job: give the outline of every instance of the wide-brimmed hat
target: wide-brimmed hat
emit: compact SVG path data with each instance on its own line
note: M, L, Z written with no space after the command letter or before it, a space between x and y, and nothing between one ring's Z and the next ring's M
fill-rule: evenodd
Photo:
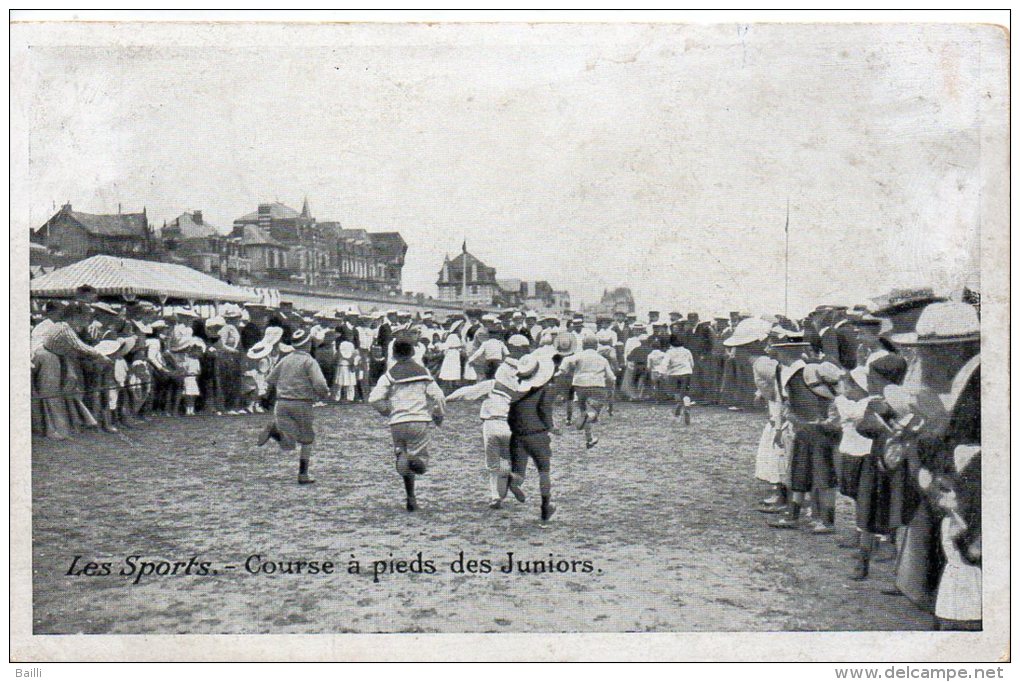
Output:
M905 289L894 289L887 294L872 299L875 305L873 315L880 317L890 317L896 314L928 305L937 302L945 301L944 297L936 296L932 288L928 287L920 287Z
M801 341L786 341L782 342L770 343L768 347L775 350L792 352L797 351L804 351L812 347L809 342Z
M107 303L103 302L97 302L90 305L94 311L106 313L112 315L119 315L119 311L111 305Z
M980 341L980 322L975 308L969 304L957 302L938 302L927 305L918 317L914 331L890 335L889 339L894 343L908 346L939 345Z
M312 335L303 329L295 329L291 335L290 346L295 349L300 348L308 344L312 339Z
M240 306L232 303L229 303L222 306L220 310L220 314L227 319L239 318L243 315Z
M203 352L207 349L207 345L205 341L197 337L193 337L188 345L188 349L195 349L199 350Z
M269 356L275 347L271 344L264 344L262 341L254 345L248 350L247 355L248 358L254 360L260 360Z
M527 319L536 319L537 321L537 315L538 314L533 311L527 311L523 316Z
M603 345L607 345L612 343L614 339L613 331L608 330L602 330L596 333L596 338L597 342Z
M833 363L824 362L808 364L804 369L803 376L804 382L815 395L831 400L836 396L836 387L843 374L843 370Z
M859 366L849 371L849 375L856 385L865 391L868 391L868 385L869 369L865 366Z
M527 337L520 334L512 334L507 341L507 345L510 347L530 347L530 342Z
M188 327L177 330L171 335L173 343L170 344L169 350L175 352L183 350L190 344L191 340L194 336L192 329Z
M205 326L206 330L210 330L216 328L221 328L225 326L226 322L224 318L220 316L215 316L210 318L205 321Z
M98 342L94 347L94 350L100 354L108 357L118 352L122 346L123 339L109 339Z
M772 325L764 320L753 318L747 318L738 323L733 333L730 337L723 341L723 345L729 347L745 345L767 339L772 330Z
M276 326L269 326L264 330L263 338L259 343L272 346L280 342L283 336L284 332L283 328Z
M548 383L555 373L555 365L549 353L531 353L520 358L517 365L518 377L521 381L521 389L528 390L540 387Z
M590 331L586 331L581 334L581 343L582 349L586 349L597 348L598 344L598 340L596 334Z
M191 309L187 308L182 308L175 310L174 314L178 316L182 316L191 318L195 319L199 319L200 315L195 311Z
M132 323L139 332L146 335L151 334L153 330L153 326L145 323L138 320L133 320Z

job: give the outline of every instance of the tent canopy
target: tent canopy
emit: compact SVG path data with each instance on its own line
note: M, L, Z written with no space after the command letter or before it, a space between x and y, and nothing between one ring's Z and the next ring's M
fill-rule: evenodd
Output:
M89 285L101 296L121 296L154 297L163 300L254 302L258 300L258 296L241 288L227 283L183 265L124 258L105 255L97 255L30 280L30 296L56 298L74 296L79 286Z

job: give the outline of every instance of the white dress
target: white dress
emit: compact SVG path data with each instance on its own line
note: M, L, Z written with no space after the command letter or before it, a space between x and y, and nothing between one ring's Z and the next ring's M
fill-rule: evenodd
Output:
M785 448L775 443L776 425L780 423L781 418L782 404L778 397L775 384L775 369L778 363L774 360L762 355L754 361L753 368L754 377L758 394L767 401L769 420L764 427L759 442L755 464L755 478L771 484L785 483L786 478L787 463Z
M462 377L461 364L461 352L463 347L463 343L459 335L455 333L451 333L443 343L443 360L440 369L438 379L446 381L460 381Z
M466 362L464 364L463 378L464 380L473 382L478 380L478 376L474 366ZM476 341L464 342L464 357L470 357L478 348Z
M943 619L961 621L982 620L981 566L968 564L962 556L954 541L961 529L948 517L942 520L941 531L941 542L946 561L939 583L934 615Z

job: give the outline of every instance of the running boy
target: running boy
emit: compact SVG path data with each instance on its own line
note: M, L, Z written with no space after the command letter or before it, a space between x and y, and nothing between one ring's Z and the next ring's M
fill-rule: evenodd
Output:
M442 391L426 368L414 360L415 343L408 335L400 334L394 339L393 348L394 365L382 375L369 395L368 401L381 415L389 417L389 423L396 460L396 469L403 479L406 496L406 509L410 512L417 511L418 505L415 494L415 476L426 473L429 459L428 447L431 439L430 422L441 426L445 413L445 399Z
M608 387L615 385L616 376L607 359L597 352L598 343L594 334L587 332L582 337L582 351L564 359L560 367L560 372L570 378L571 385L578 396L580 406L584 413L577 430L584 430L586 437L586 448L591 449L600 441L594 433L593 425L597 422L602 409L606 403L608 395Z
M276 388L276 401L273 421L261 435L258 444L263 445L271 436L278 440L282 451L293 452L296 444L300 444L298 483L304 485L315 483L308 473L312 449L315 440L313 404L318 400L325 400L329 395L329 387L318 363L308 352L311 337L306 331L299 329L293 332L291 340L292 352L282 357L267 377L267 386Z

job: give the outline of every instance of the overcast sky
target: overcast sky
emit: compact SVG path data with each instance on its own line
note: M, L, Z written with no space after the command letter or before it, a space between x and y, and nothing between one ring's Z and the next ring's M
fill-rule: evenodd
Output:
M978 260L980 137L992 96L986 82L1004 72L993 54L1003 39L992 27L739 26L273 26L212 30L196 25L139 28L96 25L88 39L82 27L62 29L35 41L24 62L26 115L30 131L28 221L36 228L68 199L77 210L99 213L146 208L155 225L195 208L222 228L263 201L278 200L297 209L307 194L314 217L372 231L399 230L409 244L404 289L433 293L444 254L457 254L463 241L501 277L544 279L590 302L606 287L631 286L641 309L782 311L786 206L790 212L790 313L799 314L821 302L856 303L896 285L929 283L948 288L975 276Z

